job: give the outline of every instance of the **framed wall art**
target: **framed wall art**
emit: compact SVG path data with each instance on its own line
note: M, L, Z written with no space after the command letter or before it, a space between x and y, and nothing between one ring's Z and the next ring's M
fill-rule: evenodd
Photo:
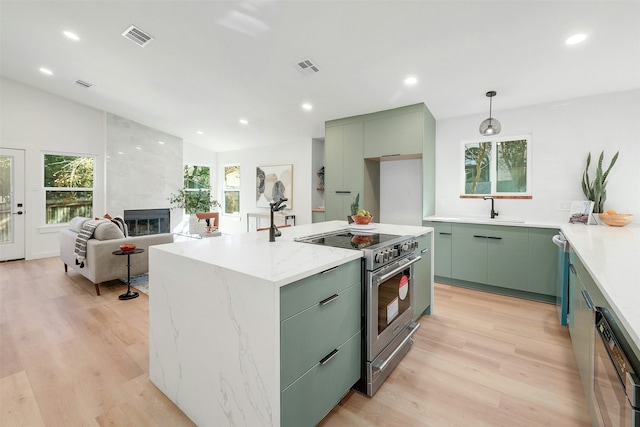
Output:
M259 207L269 208L271 203L282 198L287 198L286 209L292 209L293 205L293 164L283 164L285 165L259 166L256 169L256 206Z

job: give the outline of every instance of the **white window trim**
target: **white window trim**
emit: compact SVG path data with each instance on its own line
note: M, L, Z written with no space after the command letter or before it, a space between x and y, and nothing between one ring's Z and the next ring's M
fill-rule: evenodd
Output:
M237 166L240 170L241 174L241 165L238 163L231 163L229 164L224 164L222 168L222 201L221 205L222 209L221 215L229 217L237 218L241 218L241 212L226 213L226 200L225 193L228 191L237 191L239 194L239 199L241 203L241 186L239 182L238 188L227 187L226 176L226 167ZM241 183L241 176L240 181Z
M459 157L462 161L460 188L460 194L465 197L474 196L503 196L507 197L526 196L532 196L532 134L521 134L517 135L496 137L484 137L475 139L463 140L460 144L460 153ZM496 170L496 164L497 142L514 141L516 140L527 140L527 159L526 166L527 170L526 179L527 192L497 192L497 176L493 176ZM466 182L465 175L465 167L464 163L465 153L465 148L467 144L492 142L491 150L490 165L491 174L491 193L484 193L466 194L465 189Z
M96 196L97 192L96 188L97 172L98 164L97 160L98 156L93 154L47 151L43 151L41 157L40 176L40 183L42 191L41 196L40 225L38 228L44 232L50 232L44 230L52 229L56 229L63 226L68 226L70 222L63 223L47 224L46 221L46 212L47 208L46 201L46 197L47 191L58 191L62 190L81 191L93 191L92 211L95 215L96 209ZM45 176L44 173L45 159L46 155L57 155L64 156L85 157L92 158L94 163L93 178L93 187L88 188L84 187L44 187Z

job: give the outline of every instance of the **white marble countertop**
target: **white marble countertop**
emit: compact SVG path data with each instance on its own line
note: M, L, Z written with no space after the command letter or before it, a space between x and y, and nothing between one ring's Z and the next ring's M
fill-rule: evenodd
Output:
M594 226L587 226L580 224L564 224L561 230L577 255L591 275L621 323L634 341L636 346L640 349L640 226L633 224L623 227L612 227L604 225Z
M523 219L505 217L503 218L499 217L494 219L487 217L465 217L463 216L457 217L439 216L435 215L422 218L425 221L441 222L462 223L489 225L542 228L559 228L564 224L556 222L540 220L521 220Z
M276 238L276 242L269 242L269 231L252 232L235 235L223 235L219 237L154 246L157 249L186 257L251 276L257 277L276 286L283 286L309 276L362 257L362 251L321 246L312 244L295 242L295 238L347 228L347 221L331 221L285 228L281 228L282 236ZM425 227L382 224L375 224L378 232L390 234L417 236L432 231L432 228Z

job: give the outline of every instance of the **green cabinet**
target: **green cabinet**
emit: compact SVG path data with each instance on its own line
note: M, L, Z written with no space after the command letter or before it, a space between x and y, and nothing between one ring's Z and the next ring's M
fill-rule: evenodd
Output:
M414 287L413 285L414 294L412 298L413 308L413 314L414 320L418 319L422 314L430 314L432 301L433 279L432 267L433 263L432 241L433 235L431 232L417 237L418 245L418 253L422 259L415 264L414 271Z
M489 290L494 287L511 290L510 294L521 296L525 295L547 301L555 298L557 270L557 248L552 242L553 235L558 233L557 229L551 229L503 225L492 225L469 223L453 223L433 221L424 221L422 225L434 227L434 272L438 279L446 283L468 286L478 284Z
M346 220L347 215L350 215L350 206L356 195L360 192L360 204L363 205L364 181L363 136L363 122L339 124L331 126L327 125L325 132L325 220Z
M326 221L325 220L325 212L323 211L312 211L312 223L317 223Z
M365 141L364 150L364 158L375 158L388 156L421 154L423 151L423 142L425 126L424 123L424 115L421 109L415 112L405 111L406 109L400 108L392 112L390 116L373 118L364 122L364 137Z
M282 426L315 426L361 377L361 303L362 299L361 276L361 261L358 259L283 287L280 292L280 370Z
M450 223L435 222L423 221L423 226L434 228L433 240L434 240L433 250L434 264L434 276L451 277L452 255L452 228Z
M552 241L552 237L558 233L558 229L533 228L529 228L529 279L528 290L537 294L550 295L556 295L557 289L558 261L558 248Z

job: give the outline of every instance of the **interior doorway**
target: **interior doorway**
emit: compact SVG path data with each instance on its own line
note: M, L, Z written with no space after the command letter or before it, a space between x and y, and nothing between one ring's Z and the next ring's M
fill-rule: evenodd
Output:
M25 209L24 205L25 191L25 155L23 150L0 148L0 261L16 260L25 258Z

